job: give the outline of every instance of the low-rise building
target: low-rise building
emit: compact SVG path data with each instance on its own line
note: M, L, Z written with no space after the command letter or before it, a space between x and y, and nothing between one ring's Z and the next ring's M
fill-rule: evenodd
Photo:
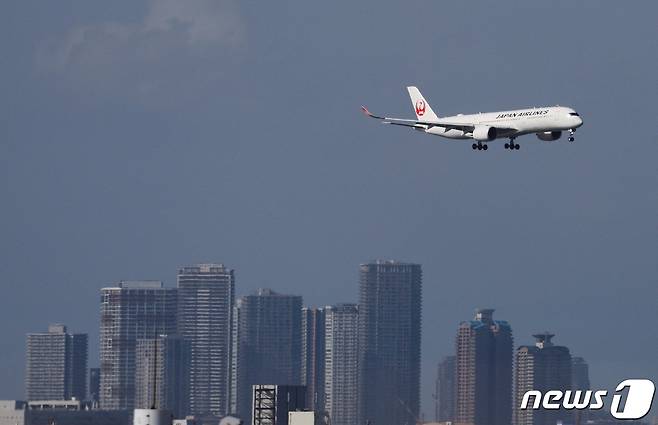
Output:
M131 412L122 410L106 411L92 408L93 403L76 400L54 400L32 401L28 402L15 400L0 401L0 425L51 425L55 424L76 425L121 425L130 423Z

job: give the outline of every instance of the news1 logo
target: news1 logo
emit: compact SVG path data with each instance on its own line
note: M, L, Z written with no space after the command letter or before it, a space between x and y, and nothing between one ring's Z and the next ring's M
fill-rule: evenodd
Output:
M608 394L608 390L586 391L572 391L550 390L543 394L539 391L533 390L525 393L520 406L521 410L531 409L536 410L540 408L551 410L556 410L562 408L566 410L601 410L605 405L605 398ZM630 379L622 381L616 388L609 411L615 419L634 420L641 419L648 414L651 408L655 392L655 385L651 380L643 379ZM531 397L534 399L529 407Z

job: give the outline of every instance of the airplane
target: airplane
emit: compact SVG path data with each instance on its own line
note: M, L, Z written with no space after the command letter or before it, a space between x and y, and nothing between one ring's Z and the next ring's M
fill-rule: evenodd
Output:
M488 142L503 138L508 138L510 143L505 143L505 149L514 150L520 150L520 145L514 141L518 136L534 133L541 141L555 141L561 137L564 130L569 132L569 142L573 142L576 129L582 125L583 121L579 114L572 108L559 106L522 109L516 110L453 116L447 117L438 117L416 86L407 87L417 119L406 119L383 117L372 114L364 105L361 110L369 117L381 120L383 124L388 124L408 127L429 134L454 139L473 139L476 143L471 144L473 150L488 150Z

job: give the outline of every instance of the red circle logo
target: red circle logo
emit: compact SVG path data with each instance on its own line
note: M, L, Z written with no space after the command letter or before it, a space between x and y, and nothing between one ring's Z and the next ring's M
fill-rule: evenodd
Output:
M424 101L421 99L417 101L415 107L416 114L419 116L423 116L426 110L426 106Z

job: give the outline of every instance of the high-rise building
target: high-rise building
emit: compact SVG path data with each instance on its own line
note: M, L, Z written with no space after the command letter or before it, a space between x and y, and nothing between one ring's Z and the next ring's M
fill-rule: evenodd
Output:
M561 408L552 410L542 408L536 409L519 409L523 396L527 391L536 390L545 393L550 390L570 390L572 377L571 356L568 348L563 346L555 346L551 340L554 335L547 332L540 334L533 335L536 339L536 344L532 346L520 346L516 353L515 374L514 425L554 425L561 421L565 423L571 423L573 412Z
M585 391L591 389L590 385L589 372L589 368L587 362L581 357L572 357L572 390L581 390Z
M454 419L455 403L455 380L456 356L447 356L438 364L437 377L435 391L435 420L438 422L452 422Z
M67 400L75 397L81 400L86 397L86 381L88 346L88 334L69 334L65 325L57 324L49 325L48 332L27 334L25 388L27 400Z
M393 261L377 261L360 265L359 317L359 423L363 424L367 422L378 425L411 425L418 421L419 408L421 324L422 272L420 265Z
M253 385L252 388L252 425L289 425L289 412L307 410L306 402L307 398L306 391L306 387L302 385Z
M586 391L591 389L589 375L589 367L585 360L581 357L572 357L571 369L572 373L571 386L572 390L577 390ZM587 410L582 410L574 409L574 424L577 425L586 424L589 419L589 415Z
M460 323L456 341L456 387L455 424L460 425L509 425L512 421L512 380L513 340L511 326L505 321L493 320L493 309L481 309L476 311L476 316L474 320Z
M306 390L308 399L306 404L309 409L320 412L324 411L324 405L325 397L324 393L325 363L325 310L322 308L312 308L304 307L302 310L302 333L301 337L302 351L302 366L301 375L302 383L306 386Z
M358 423L358 310L357 304L339 304L334 306L326 307L326 322L325 368L325 410L330 419L331 425L352 425Z
M138 339L136 347L136 397L135 408L140 409L155 409L166 410L174 413L175 417L185 417L189 412L189 382L190 348L190 342L179 337L163 335L154 339Z
M88 387L89 396L88 398L96 408L100 400L100 368L89 368L89 389Z
M237 372L231 410L247 423L251 420L252 386L261 384L282 385L299 385L301 381L301 325L302 297L279 294L269 289L259 289L256 293L240 298L236 304L235 319L237 323L235 355L233 360L235 364L233 369Z
M135 400L135 348L138 339L156 338L160 335L168 335L175 334L177 327L177 290L173 288L165 288L161 281L121 281L112 287L102 288L101 294L100 355L101 382L100 405L103 410L133 409Z
M190 342L191 350L190 385L190 412L195 415L210 414L225 416L229 410L229 398L231 375L232 312L235 298L235 280L234 271L221 264L199 264L180 268L178 272L178 290L179 298L178 307L179 335Z

